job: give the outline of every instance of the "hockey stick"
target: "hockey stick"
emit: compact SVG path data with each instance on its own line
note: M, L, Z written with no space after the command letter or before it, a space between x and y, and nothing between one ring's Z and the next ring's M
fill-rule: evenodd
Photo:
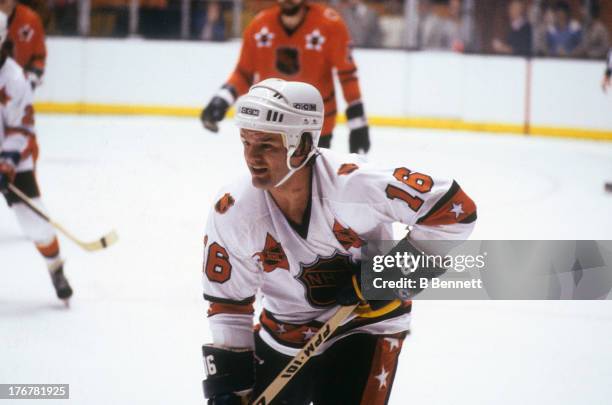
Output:
M9 190L13 193L35 213L62 233L80 247L87 251L95 251L103 249L115 243L118 239L118 235L114 230L95 241L85 242L77 238L68 231L60 224L54 221L46 214L37 207L32 200L25 195L21 190L12 184L8 185Z
M254 401L251 405L267 405L275 398L284 387L297 373L313 356L316 351L333 333L347 317L351 314L358 304L347 306L341 306L338 310L319 330L306 344L302 350L297 354L268 386Z

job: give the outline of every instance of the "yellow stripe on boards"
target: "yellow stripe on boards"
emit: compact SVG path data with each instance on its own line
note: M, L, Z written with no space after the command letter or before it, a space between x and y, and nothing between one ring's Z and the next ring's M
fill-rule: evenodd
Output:
M99 103L72 103L40 102L35 104L36 111L43 113L107 115L142 115L159 116L198 117L202 108L167 106L137 105L103 104ZM369 116L368 120L371 125L392 127L468 131L510 134L525 134L525 125L483 122L475 122L442 118L396 117L380 116ZM586 139L606 141L612 141L612 131L586 129L580 128L552 127L535 125L529 128L529 135L562 138ZM338 115L337 123L345 123L346 119L344 115ZM235 112L231 108L227 116L232 118Z

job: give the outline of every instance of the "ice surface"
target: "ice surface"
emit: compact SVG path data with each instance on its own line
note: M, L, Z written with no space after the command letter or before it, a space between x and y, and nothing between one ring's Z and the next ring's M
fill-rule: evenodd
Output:
M60 116L44 115L37 117L41 153L38 177L51 216L84 239L93 239L114 227L121 234L119 243L106 251L87 254L62 237L62 248L67 261L66 272L76 292L70 309L64 309L54 296L43 262L19 229L11 211L0 201L0 383L70 383L71 399L53 404L203 404L200 381L204 374L199 345L209 340L201 291L202 229L216 191L225 183L245 172L239 139L231 121L222 123L220 135L204 132L196 119ZM536 405L609 404L612 397L612 302L418 302L414 306L413 332L405 342L390 404L532 404ZM372 128L372 149L369 158L387 166L401 165L435 174L454 177L477 203L479 219L474 239L612 239L612 195L603 192L603 181L612 180L612 144L607 143L439 131ZM340 151L347 151L347 129L339 127L332 147Z

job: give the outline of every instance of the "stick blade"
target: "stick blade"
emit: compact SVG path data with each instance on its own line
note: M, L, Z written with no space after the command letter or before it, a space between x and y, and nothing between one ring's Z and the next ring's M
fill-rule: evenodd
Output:
M111 232L105 235L96 241L79 243L79 245L88 251L94 251L101 250L107 248L112 245L118 241L118 235L116 231L112 230Z

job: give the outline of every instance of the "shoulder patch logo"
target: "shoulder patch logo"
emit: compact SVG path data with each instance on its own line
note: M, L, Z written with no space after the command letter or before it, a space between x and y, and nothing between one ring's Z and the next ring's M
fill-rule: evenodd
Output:
M0 90L0 104L5 105L11 100L11 97L7 94L6 89L6 87L2 87Z
M317 28L310 33L306 35L306 49L311 50L322 51L322 46L326 41L326 39Z
M258 48L267 47L271 47L272 45L272 41L276 35L272 32L270 32L267 26L263 26L261 30L254 35L256 41L256 45Z
M357 233L349 227L344 227L336 220L334 220L333 231L334 234L339 243L347 250L351 248L360 248L363 244L363 242Z
M338 170L337 174L340 176L343 175L347 175L352 173L356 170L359 169L359 165L352 163L343 163Z
M21 42L29 42L31 41L34 34L34 31L29 24L27 24L23 26L18 30L18 37Z
M267 234L265 244L263 251L254 254L253 256L257 256L262 264L264 271L268 273L273 271L278 268L282 269L289 270L289 265L287 257L280 243L275 240L268 232Z
M225 193L217 202L215 205L215 209L219 214L223 214L227 212L231 206L233 206L235 202L234 198L228 193Z

